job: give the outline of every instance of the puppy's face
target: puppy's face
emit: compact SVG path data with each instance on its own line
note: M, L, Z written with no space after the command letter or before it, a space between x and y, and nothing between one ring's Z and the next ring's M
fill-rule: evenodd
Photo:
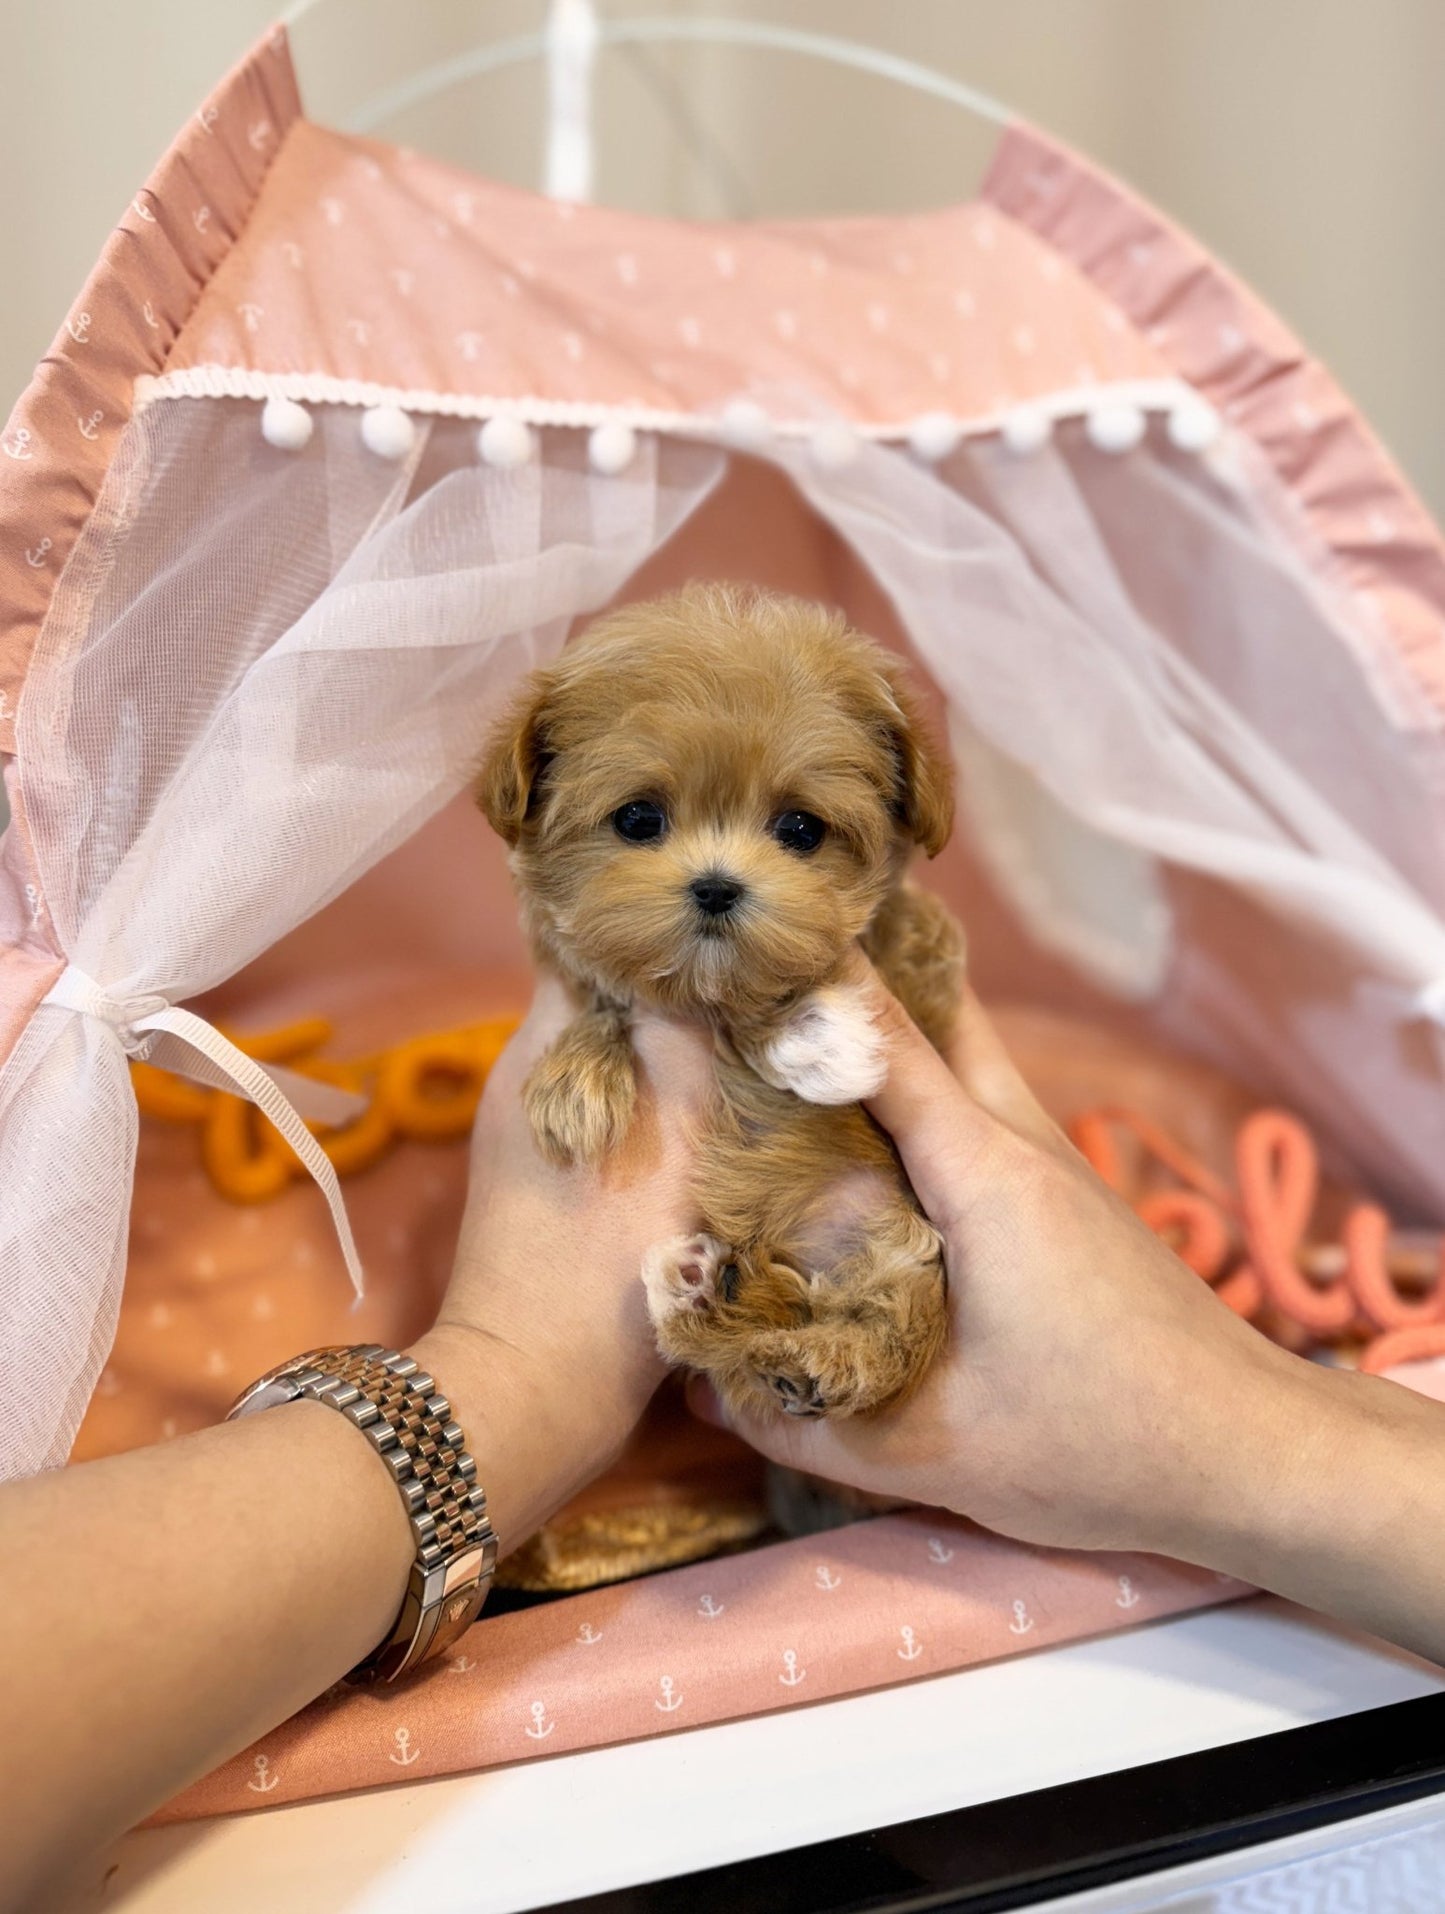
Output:
M950 811L948 768L921 732L892 659L817 606L712 586L611 614L532 680L495 737L478 789L489 820L509 843L532 930L570 970L625 998L642 997L682 1011L757 1014L827 975L876 910L915 842L934 853L948 835Z

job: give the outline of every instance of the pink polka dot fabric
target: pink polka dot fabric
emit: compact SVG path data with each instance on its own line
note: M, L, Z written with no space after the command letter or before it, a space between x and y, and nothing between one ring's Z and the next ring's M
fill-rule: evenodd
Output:
M246 371L293 382L294 397L341 387L410 405L430 394L441 411L516 405L553 422L642 413L673 420L716 414L740 392L805 385L814 403L865 426L895 427L935 410L978 417L1063 388L1162 376L1168 363L1071 262L986 203L908 218L702 226L556 202L461 174L419 155L340 136L302 121L293 128L245 233L210 282L165 369L177 386Z

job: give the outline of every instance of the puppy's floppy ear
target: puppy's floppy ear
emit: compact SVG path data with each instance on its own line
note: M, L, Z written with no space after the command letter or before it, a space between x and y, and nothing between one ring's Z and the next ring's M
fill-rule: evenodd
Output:
M546 746L545 721L553 687L548 674L534 674L494 729L474 788L476 801L494 829L510 847L516 845L540 779L550 756Z
M880 671L884 718L898 767L897 812L908 833L930 859L946 845L952 829L954 778L949 756L922 717L916 698L902 671L889 660Z

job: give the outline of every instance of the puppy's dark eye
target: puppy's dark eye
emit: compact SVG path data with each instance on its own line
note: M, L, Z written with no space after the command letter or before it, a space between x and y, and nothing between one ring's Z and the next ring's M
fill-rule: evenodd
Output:
M827 827L823 821L813 814L799 810L791 810L779 815L772 827L772 835L784 848L807 855L817 849L826 834Z
M633 800L623 805L613 814L612 823L617 834L629 842L640 843L655 840L663 834L666 828L666 815L657 804L648 800Z
M740 1284L740 1273L736 1263L727 1263L722 1267L719 1277L719 1288L723 1301L728 1304L735 1302Z

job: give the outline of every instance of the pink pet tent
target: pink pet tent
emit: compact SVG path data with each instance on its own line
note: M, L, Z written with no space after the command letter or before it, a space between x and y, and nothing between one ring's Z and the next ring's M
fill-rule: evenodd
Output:
M396 1160L343 1194L304 1126L321 1092L251 1062L219 1031L318 1009L374 1039L516 1001L522 957L503 862L463 795L483 731L515 680L599 606L698 574L749 578L836 601L931 677L959 761L959 839L931 874L969 921L978 982L1191 1052L1309 1118L1342 1169L1427 1224L1445 1218L1440 1026L1445 1020L1445 552L1428 520L1329 377L1214 260L1119 186L1027 126L1008 127L975 203L918 217L701 227L532 197L303 119L284 35L276 31L199 110L129 210L0 439L0 734L12 819L0 845L0 1448L7 1474L63 1462L107 1364L126 1281L148 1271L157 1334L191 1307L221 1336L216 1280L284 1226L290 1274L265 1293L274 1353L424 1317L454 1237L463 1160ZM783 1567L837 1603L832 1674L814 1658L808 1697L918 1672L897 1644L929 1643L929 1669L1223 1596L1189 1571L1050 1561L907 1516L849 1532L815 1560L797 1544L576 1601L544 1655L541 1614L512 1615L513 1662L490 1658L488 1740L461 1736L434 1684L427 1769L677 1725L656 1694L698 1694L718 1665L681 1634L726 1602L770 1643L765 1672L686 1718L782 1704L779 1673L801 1665ZM270 1220L226 1212L176 1142L140 1127L128 1064L139 1057L248 1094L296 1140L332 1208L298 1184ZM396 1770L367 1700L218 1777L206 1805L241 1806ZM665 1690L649 1675L632 1726L566 1658L632 1600L636 1631L675 1654ZM909 1548L925 1575L966 1559L973 1578L950 1595L894 1586ZM194 1362L234 1387L226 1346L200 1338ZM371 1316L347 1313L364 1264Z

